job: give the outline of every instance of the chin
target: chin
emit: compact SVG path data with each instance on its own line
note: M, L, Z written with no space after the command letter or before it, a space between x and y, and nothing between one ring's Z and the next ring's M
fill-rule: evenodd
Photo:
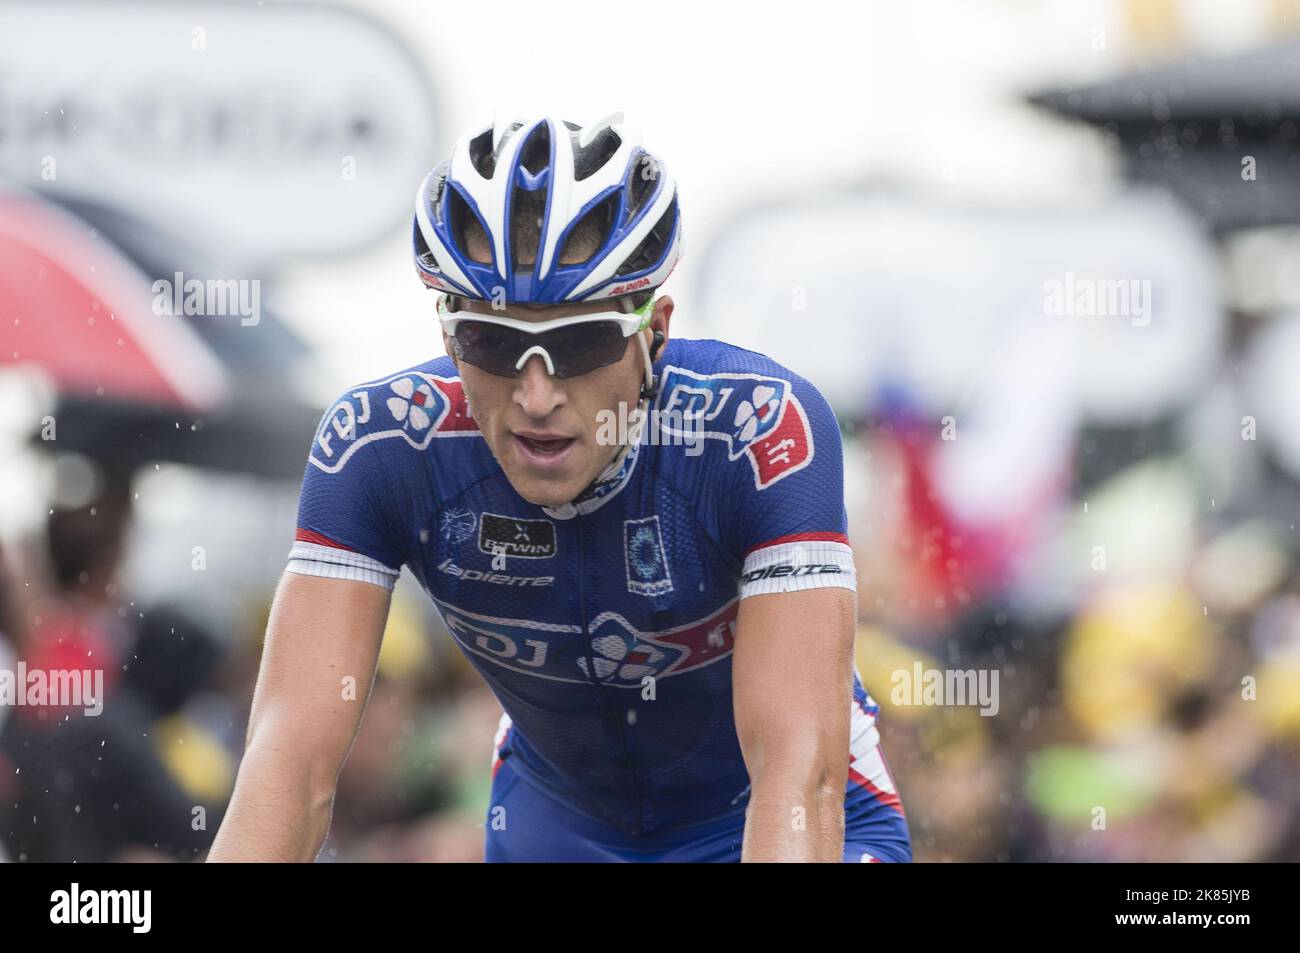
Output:
M589 458L585 447L575 446L573 457L562 466L551 469L534 467L514 453L508 442L504 453L498 455L498 461L513 489L525 500L532 504L547 507L556 507L570 502L584 490L603 468Z
M501 467L513 489L525 500L536 505L550 507L558 506L569 502L586 488L590 480L583 477L581 472L575 473L572 468L566 467L560 472L541 472L517 460L510 460Z
M568 502L578 495L587 486L586 482L570 480L559 480L555 478L532 478L516 479L507 474L512 486L519 495L528 502L542 507L556 507Z

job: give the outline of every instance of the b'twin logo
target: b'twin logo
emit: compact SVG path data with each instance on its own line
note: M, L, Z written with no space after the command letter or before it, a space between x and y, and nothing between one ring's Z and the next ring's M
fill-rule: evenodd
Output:
M538 559L553 557L558 551L554 524L548 520L516 518L485 512L480 518L479 549L488 555Z
M75 881L68 890L56 890L51 895L50 923L57 925L93 925L122 924L131 925L133 933L149 933L151 928L151 890L82 890Z
M791 564L775 564L743 574L742 579L746 583L775 578L797 576L804 576L820 574L837 574L846 571L841 567L834 564L812 564L796 566Z

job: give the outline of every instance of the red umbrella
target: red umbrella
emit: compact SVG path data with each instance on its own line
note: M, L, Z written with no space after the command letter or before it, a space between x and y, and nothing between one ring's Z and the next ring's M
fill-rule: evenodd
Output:
M155 313L150 280L84 222L49 203L18 191L0 191L0 362L36 365L66 394L98 397L106 400L170 406L193 412L207 412L225 403L229 392L223 368L182 316Z

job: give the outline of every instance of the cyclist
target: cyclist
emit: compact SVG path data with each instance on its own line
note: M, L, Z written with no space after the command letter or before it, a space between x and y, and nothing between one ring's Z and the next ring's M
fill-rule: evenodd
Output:
M392 587L403 565L423 584L459 646L505 709L492 754L493 790L485 824L488 861L902 861L912 856L904 812L879 747L875 707L854 670L855 581L846 529L839 430L829 406L811 384L764 356L711 340L669 339L673 300L656 294L682 252L675 180L617 114L584 127L549 117L498 123L465 136L418 190L414 231L416 269L436 292L447 355L346 391L321 420L305 471L296 541L274 603L239 779L211 859L313 859L327 834L336 778L359 724L365 698L339 688L372 679Z

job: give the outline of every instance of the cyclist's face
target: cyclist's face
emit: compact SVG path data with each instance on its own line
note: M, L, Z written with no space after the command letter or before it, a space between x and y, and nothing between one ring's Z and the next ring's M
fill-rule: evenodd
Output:
M533 354L515 378L498 377L463 361L456 361L475 421L515 490L525 499L539 505L556 506L575 498L609 464L620 445L599 440L613 428L601 425L608 411L620 422L636 407L644 375L642 349L631 337L621 360L583 375L561 379L550 376L541 355ZM485 304L475 303L470 307L483 313L535 322L610 308L608 303L540 308L512 307L494 311ZM674 303L666 295L657 299L650 328L638 333L646 336L648 346L655 328L666 334ZM456 360L451 340L443 336L447 352Z

